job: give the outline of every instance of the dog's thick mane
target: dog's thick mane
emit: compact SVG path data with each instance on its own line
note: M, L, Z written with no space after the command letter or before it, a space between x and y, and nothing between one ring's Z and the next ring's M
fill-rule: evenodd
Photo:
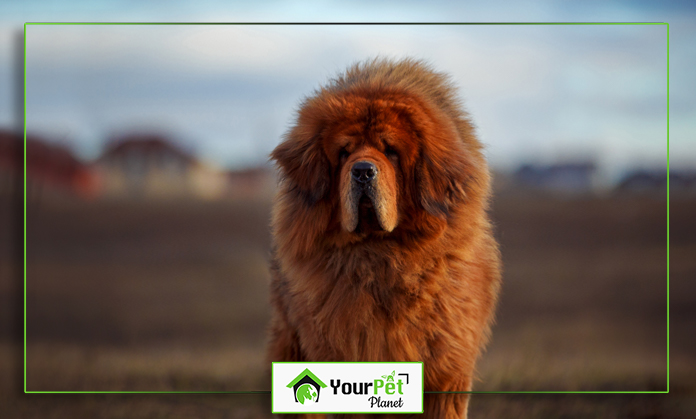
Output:
M477 201L465 214L455 208L449 209L434 204L432 212L438 211L450 218L469 217L466 223L477 222L485 217L490 193L490 178L481 145L476 138L474 128L458 97L453 83L447 75L436 72L425 62L412 59L393 61L383 58L376 58L352 65L346 72L337 76L304 100L298 118L298 125L288 134L287 139L299 132L306 137L313 136L303 124L303 119L315 118L316 109L336 109L335 98L341 97L349 101L351 94L379 101L386 96L405 97L415 100L453 124L469 164L468 170L476 173L462 173L463 169L455 175L467 178L466 185L452 185L451 192L442 192L447 196L456 193L458 188L466 187L467 201ZM287 223L288 234L279 234L288 239L288 248L309 255L318 247L327 246L322 240L326 235L312 235L312 230L328 233L329 222L333 214L327 207L330 201L312 198L314 191L298 187L297 182L288 179L289 172L281 167L281 188L287 192L279 194L276 210L284 209L288 213L274 217L277 221ZM438 157L456 154L437 144L432 144L434 154L421 163L437 171L453 170ZM435 219L422 219L419 226L432 230L443 230ZM305 178L322 177L324 173L306 173ZM298 170L312 170L308 164ZM461 222L450 220L452 225L457 226ZM302 237L292 232L303 231ZM301 199L289 199L293 194ZM310 149L311 145L305 143L304 148ZM275 228L284 227L274 222ZM302 151L306 156L310 151Z

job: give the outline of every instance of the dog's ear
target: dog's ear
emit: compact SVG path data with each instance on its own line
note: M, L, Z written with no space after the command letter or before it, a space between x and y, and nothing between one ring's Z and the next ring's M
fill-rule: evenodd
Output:
M320 144L319 137L320 133L307 130L305 126L297 124L286 136L284 141L273 150L270 157L277 162L281 172L281 178L289 183L291 189L301 197L305 203L311 206L315 204L327 195L330 185L330 166Z
M446 219L454 206L477 196L480 188L481 176L488 172L476 164L485 164L477 142L466 136L474 135L469 126L463 124L467 121L460 121L463 126L458 128L455 122L438 113L427 112L412 113L413 126L420 138L420 155L415 167L415 194L421 206L431 215Z
M443 218L447 218L453 205L463 202L466 198L466 183L469 179L470 167L460 154L459 150L433 150L426 144L421 151L421 157L416 169L416 182L420 203L425 210L432 215Z

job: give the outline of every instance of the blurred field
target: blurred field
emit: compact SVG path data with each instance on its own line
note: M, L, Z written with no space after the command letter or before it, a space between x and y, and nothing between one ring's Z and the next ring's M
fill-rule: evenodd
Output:
M267 390L263 360L266 324L269 319L267 297L270 202L264 201L79 202L40 200L32 203L27 214L27 389L32 390L79 390L222 391ZM563 199L539 196L499 196L492 211L504 257L504 286L492 342L480 363L475 390L666 390L667 383L667 285L666 206L664 200L642 197ZM472 400L471 417L587 417L668 418L691 417L696 411L691 395L696 394L696 315L696 219L696 200L673 200L671 208L671 395L562 395L478 395ZM269 417L268 395L32 395L12 396L9 329L4 321L0 341L1 403L11 417L136 417L201 417ZM1 271L2 317L10 316L11 272L5 263ZM9 237L3 232L2 255L9 253ZM1 217L7 219L7 202L3 202Z

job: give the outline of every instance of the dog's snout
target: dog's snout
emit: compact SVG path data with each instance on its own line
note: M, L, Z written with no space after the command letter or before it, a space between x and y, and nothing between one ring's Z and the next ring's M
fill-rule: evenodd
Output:
M359 161L352 166L351 171L353 179L361 183L366 183L371 181L375 178L377 171L376 167L373 163L366 161Z

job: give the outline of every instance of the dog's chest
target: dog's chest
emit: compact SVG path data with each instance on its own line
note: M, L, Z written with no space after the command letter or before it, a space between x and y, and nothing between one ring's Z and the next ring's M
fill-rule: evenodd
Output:
M312 312L306 312L309 322L303 322L301 327L302 341L309 343L306 348L311 359L320 359L328 361L421 361L429 356L429 341L432 337L430 332L440 327L437 323L443 320L442 308L438 302L442 272L438 273L440 281L435 282L431 272L415 278L394 278L392 284L384 281L388 276L381 275L382 282L370 281L359 282L344 280L324 289L320 304L309 304L304 307L316 307Z

